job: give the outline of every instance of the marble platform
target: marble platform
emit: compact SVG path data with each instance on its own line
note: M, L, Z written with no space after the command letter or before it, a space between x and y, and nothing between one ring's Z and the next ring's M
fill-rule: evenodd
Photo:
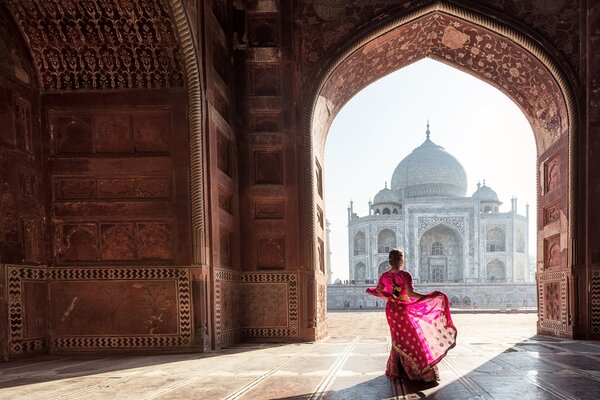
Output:
M114 400L145 399L373 399L519 399L600 399L600 342L570 341L535 335L536 314L456 314L454 319L459 331L458 344L440 364L441 382L435 386L416 385L408 382L392 382L383 375L390 345L383 312L329 312L330 337L318 343L276 344L245 343L213 353L141 356L48 356L0 364L0 399L83 399L87 400L106 399Z

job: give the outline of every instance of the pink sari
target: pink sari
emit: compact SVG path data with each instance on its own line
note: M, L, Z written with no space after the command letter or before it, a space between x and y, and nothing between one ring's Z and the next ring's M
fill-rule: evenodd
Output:
M386 375L395 378L401 378L403 371L410 380L421 380L430 381L439 379L436 365L456 343L457 332L450 315L448 298L444 293L437 291L427 294L419 299L408 298L408 290L413 288L412 275L403 269L397 272L388 271L383 273L376 288L367 288L367 293L387 300L386 311L387 321L391 331L392 347L390 356L387 363Z

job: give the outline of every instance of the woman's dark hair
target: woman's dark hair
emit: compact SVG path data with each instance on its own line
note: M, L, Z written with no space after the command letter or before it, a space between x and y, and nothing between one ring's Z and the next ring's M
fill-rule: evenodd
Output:
M392 266L396 266L399 262L400 260L404 258L404 252L399 249L395 248L389 251L389 264Z

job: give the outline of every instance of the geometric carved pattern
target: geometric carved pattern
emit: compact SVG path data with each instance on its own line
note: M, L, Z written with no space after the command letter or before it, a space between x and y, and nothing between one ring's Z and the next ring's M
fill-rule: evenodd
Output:
M438 224L445 224L455 228L464 238L465 234L465 217L418 217L418 234L419 236L425 231L434 226Z
M567 332L568 328L567 315L567 295L566 274L563 272L555 272L551 273L543 273L538 275L538 296L539 302L538 307L539 311L538 313L539 319L538 323L540 327L558 332Z
M242 276L242 288L259 285L263 285L267 293L271 293L269 288L280 287L273 285L281 284L285 284L284 294L287 298L287 310L284 310L287 323L287 327L243 327L242 332L244 337L296 337L298 334L298 275L291 273L244 273ZM269 298L264 298L259 300L258 305L264 308L270 303L276 303L281 302L285 299ZM262 313L263 312L267 313L271 311L270 309L258 309L251 311L246 309L246 312Z
M9 0L8 4L29 43L43 90L145 88L182 87L184 83L182 61L168 3L164 0L147 1L143 2L107 0L100 2L82 2L76 1L40 2L33 0Z
M47 269L42 267L19 266L7 265L8 280L7 278L8 294L9 337L9 352L12 354L24 354L35 351L47 350L48 346L48 338L38 338L30 340L25 340L25 325L24 305L23 280L44 282L47 278Z
M51 337L52 348L59 351L89 349L109 349L126 348L130 349L184 347L189 347L192 343L190 281L188 269L181 267L105 267L92 269L88 268L49 268L8 265L10 333L11 353L16 354L21 354L29 351L42 349L46 346L45 339L38 339L30 341L23 340L23 308L22 289L24 281L38 280L43 281L113 281L117 280L140 281L175 280L177 296L177 303L175 307L178 317L179 327L177 335L147 334L135 335L71 336Z
M600 269L592 269L591 274L591 288L590 293L591 315L591 333L595 335L600 335Z

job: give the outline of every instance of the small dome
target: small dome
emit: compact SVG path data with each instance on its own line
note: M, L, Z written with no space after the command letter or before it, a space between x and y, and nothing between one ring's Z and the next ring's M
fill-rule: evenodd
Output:
M464 197L467 189L467 180L465 171L460 162L443 148L430 140L429 125L426 133L428 138L400 162L393 173L391 184L391 189L400 196L409 197L443 196L448 197Z
M375 196L374 198L373 205L382 204L400 204L400 202L398 196L391 190L387 188L387 184L386 182L386 187L378 192Z
M473 193L472 197L478 197L480 201L485 202L496 202L500 203L497 193L492 189L488 186L486 186L484 181L484 183L481 187L480 185L477 190Z

